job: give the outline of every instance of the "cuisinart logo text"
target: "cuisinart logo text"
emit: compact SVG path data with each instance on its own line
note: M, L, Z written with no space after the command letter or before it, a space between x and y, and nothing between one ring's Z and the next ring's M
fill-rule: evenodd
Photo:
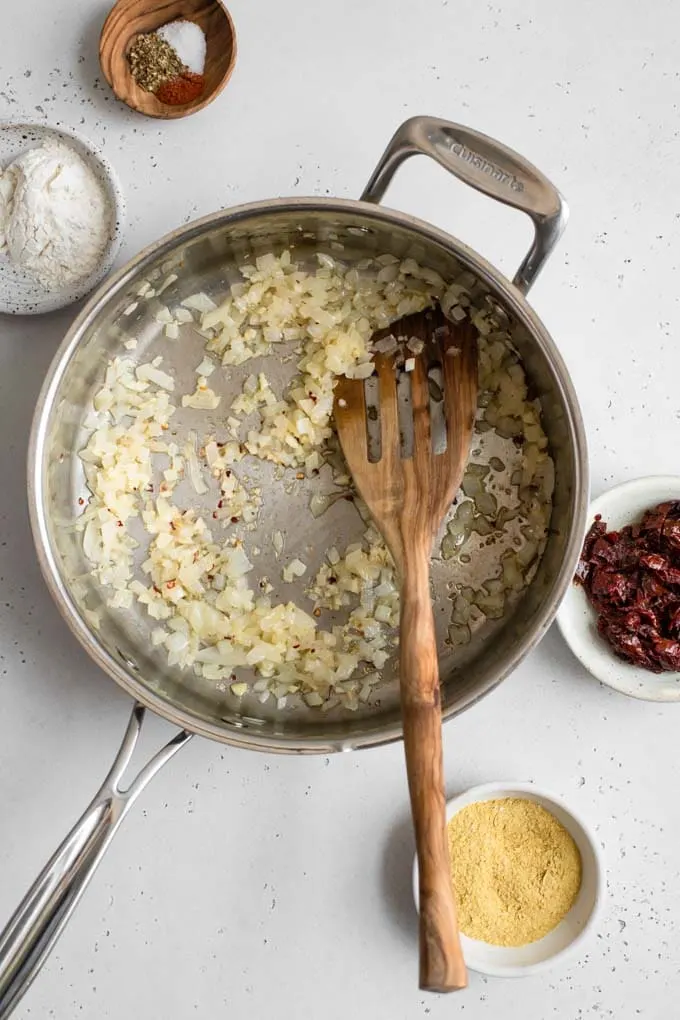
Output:
M501 184L510 187L513 191L520 192L524 191L524 184L513 175L507 172L478 153L468 148L462 143L456 142L450 145L451 151L462 160L469 163Z

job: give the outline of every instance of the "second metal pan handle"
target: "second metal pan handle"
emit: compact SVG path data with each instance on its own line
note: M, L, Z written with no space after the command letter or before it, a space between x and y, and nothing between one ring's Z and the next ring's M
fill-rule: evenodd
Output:
M32 982L57 940L124 817L146 785L160 769L193 735L182 730L152 758L126 788L120 789L124 773L129 763L141 729L145 711L141 705L135 704L121 747L109 773L93 800L31 887L0 936L0 1020L8 1018Z
M569 211L560 193L540 171L516 152L487 136L464 126L436 118L420 116L408 120L396 131L361 196L362 200L379 203L398 168L410 155L421 154L429 156L462 181L490 197L524 212L532 219L534 227L534 241L513 279L514 284L524 295L528 292L566 226Z

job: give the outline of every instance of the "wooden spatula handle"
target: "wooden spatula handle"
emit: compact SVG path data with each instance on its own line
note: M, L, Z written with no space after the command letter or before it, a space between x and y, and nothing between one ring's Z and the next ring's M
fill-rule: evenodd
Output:
M444 993L467 986L467 975L460 944L451 878L446 831L439 678L434 622L429 587L428 555L425 551L422 556L406 556L402 579L400 646L401 696L406 762L419 868L420 947L420 988Z

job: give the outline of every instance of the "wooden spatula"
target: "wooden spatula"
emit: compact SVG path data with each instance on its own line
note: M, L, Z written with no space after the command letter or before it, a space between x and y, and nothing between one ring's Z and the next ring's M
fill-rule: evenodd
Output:
M341 378L336 385L334 414L341 446L361 498L365 501L392 554L401 577L400 683L406 763L418 858L420 890L420 988L436 991L451 991L467 986L466 970L460 945L447 846L442 752L439 674L434 622L429 585L429 564L435 535L460 485L469 451L477 401L477 334L469 322L453 324L438 307L405 317L373 337L374 341L391 335L403 343L410 372L413 439L412 457L401 456L404 415L401 428L397 397L395 355L376 355L375 360L379 383L380 458L375 463L369 461L368 427L364 381ZM442 367L446 452L433 452L428 371L434 361ZM423 349L412 362L411 350Z

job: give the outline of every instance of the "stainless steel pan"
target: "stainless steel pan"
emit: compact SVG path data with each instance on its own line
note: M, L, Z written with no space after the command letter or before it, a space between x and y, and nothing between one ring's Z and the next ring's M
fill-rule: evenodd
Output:
M411 256L450 279L464 268L474 273L482 289L506 316L534 393L540 398L555 468L556 482L550 536L537 573L514 610L460 656L441 646L442 708L446 720L475 702L505 678L548 628L575 568L585 523L587 488L586 450L580 414L571 382L553 341L524 298L566 224L566 210L558 192L542 174L511 150L469 129L437 119L420 117L407 121L395 134L359 201L314 198L270 200L218 213L178 230L140 254L102 286L75 321L48 371L36 411L29 456L29 505L38 556L48 587L70 628L94 660L136 700L120 753L100 790L30 890L0 938L0 1020L11 1012L51 949L123 817L151 777L194 733L248 748L279 752L326 753L380 744L401 737L397 686L388 682L373 702L354 712L286 708L280 711L246 698L240 701L216 685L169 669L150 647L147 625L139 616L107 610L83 559L80 537L66 523L75 518L84 483L78 452L83 446L85 410L112 354L131 330L140 338L139 356L153 354L160 339L152 302L143 302L131 313L141 281L177 274L173 295L180 298L198 290L222 294L244 258L290 246L301 260L320 250L350 258L388 252L400 257ZM400 163L417 152L429 156L468 185L531 216L535 239L512 283L464 244L433 226L378 205ZM284 522L281 499L265 503L262 528L287 527L290 554L303 546L328 545L327 528L349 537L358 524L340 508L319 520L317 533L309 534L309 515L298 512L310 497L305 486L287 496ZM148 707L182 728L126 788L123 778ZM170 366L187 384L199 349L187 352L188 338ZM102 609L99 629L91 627L92 609ZM237 393L242 382L236 371L227 383ZM437 603L446 601L445 583L435 593ZM190 415L179 426L191 426Z

